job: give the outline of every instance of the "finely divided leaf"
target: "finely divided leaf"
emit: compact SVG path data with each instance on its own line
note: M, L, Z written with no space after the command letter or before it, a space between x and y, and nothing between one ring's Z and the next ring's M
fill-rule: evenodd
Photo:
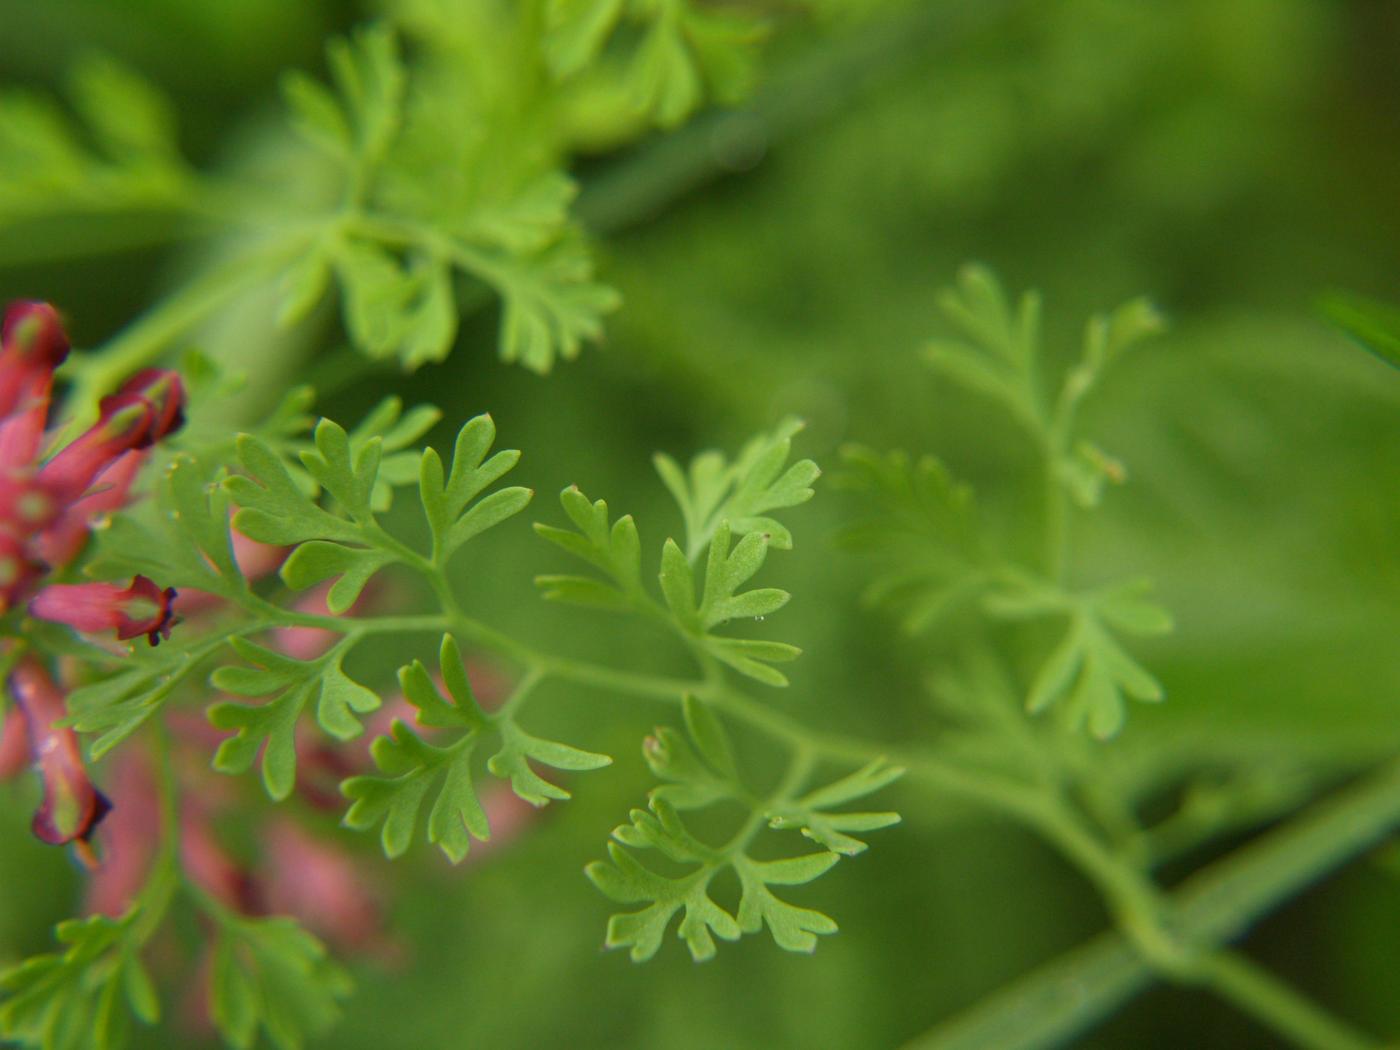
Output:
M499 778L508 779L515 794L535 807L545 806L551 799L565 800L571 797L568 791L540 777L531 767L530 760L561 770L578 771L593 770L612 764L609 756L589 752L569 745L532 736L507 719L500 722L498 726L502 737L501 748L488 762L488 769Z
M478 495L514 467L521 454L516 450L504 450L485 458L495 439L495 425L489 414L470 419L457 434L450 470L446 471L440 456L433 448L424 451L419 470L419 490L425 516L433 535L434 558L435 564L444 565L454 552L471 539L522 510L534 495L532 490L517 486L499 490L474 503Z
M868 845L847 832L877 830L899 823L900 815L894 812L833 812L832 808L872 794L898 779L904 772L903 768L889 765L882 760L876 760L844 778L769 812L769 826L776 829L799 829L802 834L835 853L852 856L864 851Z
M733 866L740 879L742 893L737 918L741 930L745 933L757 933L766 925L778 946L788 951L809 953L815 950L818 936L838 932L836 922L821 912L792 905L778 898L767 888L771 885L796 885L808 883L824 873L839 859L835 853L826 852L778 861L760 862L741 855L734 859Z
M865 601L898 610L905 631L921 633L981 594L990 581L990 561L981 541L970 487L955 481L942 463L927 455L913 462L903 451L880 454L857 445L842 449L847 470L838 481L845 487L873 497L878 513L844 530L840 538L843 546L872 553L886 567L865 590Z
M621 86L637 114L665 128L678 126L709 97L722 102L735 103L749 92L756 75L758 45L766 34L766 22L758 12L718 9L695 0L655 3L629 4L622 0L551 0L547 11L545 57L553 73L560 78L578 76L593 68L619 75ZM630 46L609 47L616 37Z
M226 1042L239 1050L250 1050L257 1042L260 1029L277 1050L300 1050L310 1038L323 1034L340 1018L340 1002L351 992L352 983L347 973L328 957L323 944L290 918L249 918L221 915L219 935L214 948L209 997L211 1019Z
M607 948L627 947L634 962L646 961L656 953L671 921L678 911L684 910L678 934L685 941L696 962L712 958L715 953L714 935L726 940L736 940L741 932L735 919L708 897L708 887L713 871L703 868L690 875L675 879L663 877L642 865L617 843L608 843L611 864L595 861L585 868L587 876L604 895L620 903L647 903L648 907L635 912L614 915L609 920L605 942Z
M722 522L727 522L733 534L741 537L753 532L766 533L773 548L790 550L792 542L790 531L770 516L772 511L799 505L813 497L812 485L820 475L820 470L812 460L801 460L783 470L791 451L791 440L804 426L799 420L787 418L771 434L758 436L749 442L732 465L721 454L711 450L694 458L686 472L671 458L659 453L654 459L657 471L679 505L687 528L686 557L693 560L708 544Z
M96 916L59 923L56 938L66 947L60 952L35 956L0 972L0 1039L45 1050L123 1050L130 1042L133 1017L150 1026L159 1020L160 1009L150 977L139 956L141 945L133 934L133 923L139 912L134 909L118 919Z
M438 790L428 817L427 840L439 846L454 864L466 857L472 837L485 841L491 832L472 779L471 758L478 736L471 730L443 748L425 742L402 721L394 720L389 735L377 738L370 749L380 776L363 775L345 780L341 791L352 803L344 818L346 826L363 831L382 823L381 841L386 856L393 858L405 852L413 840L421 807L431 789Z
M1172 619L1165 609L1143 598L1144 586L1133 584L1088 595L1069 608L1069 628L1035 673L1026 700L1027 712L1036 713L1058 703L1065 703L1071 723L1087 726L1094 737L1107 740L1120 732L1126 716L1125 697L1148 702L1160 701L1165 696L1160 682L1115 639L1112 628L1138 636L1160 635L1172 629Z
M309 704L317 702L317 717L323 729L338 739L347 740L358 736L364 729L355 715L375 710L381 702L376 694L347 677L341 665L353 642L344 640L321 657L304 662L236 637L229 644L251 666L235 665L218 668L210 680L215 687L245 697L273 696L259 707L226 702L210 707L207 717L215 727L236 732L222 742L214 758L214 768L236 775L247 771L261 754L263 780L270 797L279 801L288 797L295 783L297 762L295 741L298 719Z
M534 580L547 599L618 610L645 608L652 603L641 582L640 543L635 523L629 514L610 524L606 501L590 502L575 485L561 492L561 504L578 531L571 531L537 523L533 526L540 536L603 572L610 579L607 583L588 577L568 575L540 575Z

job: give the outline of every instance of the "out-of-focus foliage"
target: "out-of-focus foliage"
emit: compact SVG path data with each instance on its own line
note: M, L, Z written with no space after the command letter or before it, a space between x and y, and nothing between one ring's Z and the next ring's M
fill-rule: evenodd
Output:
M453 561L453 577L511 630L532 630L565 652L672 674L649 615L622 621L540 603L530 576L555 553L559 571L538 581L548 596L609 608L652 602L656 554L669 534L684 555L714 550L713 490L734 468L661 469L681 508L640 468L651 450L726 447L792 413L806 420L801 454L833 466L847 441L864 448L844 468L892 496L893 515L847 494L814 501L791 548L768 536L794 600L777 623L744 622L754 641L804 649L771 706L835 734L942 744L988 762L969 691L1056 711L1095 653L1082 640L1125 618L1141 628L1121 688L1170 697L1132 710L1114 741L1065 743L1064 764L1101 760L1107 800L1165 820L1152 842L1168 882L1396 750L1400 622L1400 382L1314 316L1319 289L1345 287L1379 303L1400 301L1400 139L1394 124L1400 20L1386 4L1262 0L1022 5L953 0L882 4L834 37L781 4L743 4L719 66L691 41L658 37L651 13L712 6L411 0L375 5L132 5L0 3L6 79L23 91L0 109L0 276L6 292L62 302L86 345L100 344L172 289L200 303L207 273L239 273L230 298L159 339L199 345L251 377L235 413L264 417L271 390L304 375L329 393L328 415L358 420L386 389L442 405L453 431L488 407L534 455L511 478L548 493L577 479L609 502L565 501L590 577L523 530L494 529ZM808 960L744 937L701 968L670 945L644 968L598 949L606 903L579 873L608 836L676 849L666 801L617 824L660 772L613 697L554 682L534 698L563 738L616 763L578 778L567 819L548 817L509 849L449 871L421 847L392 876L417 887L394 905L403 968L351 959L358 986L327 1046L898 1046L1103 929L1098 901L1043 845L981 810L897 783L875 804L809 790L766 815L796 846L850 855L806 887L769 889L830 861L719 886L711 913L675 868L600 879L631 910L698 908L683 935L695 954L758 920L803 948L836 915L843 927ZM990 544L1034 565L1040 558L1034 444L962 380L1016 364L927 350L942 325L935 294L969 257L994 265L1011 288L1043 288L1046 367L1070 372L1083 360L1081 319L1147 290L1171 329L1117 363L1082 414L1093 444L1070 446L1061 481L1086 503L1065 561L1094 601L1059 618L996 623L1023 674L946 659L983 630ZM1338 879L1259 923L1250 954L1369 1030L1400 1030L1394 873L1364 858ZM79 878L25 837L23 804L0 815L0 961L54 952L48 928L73 912ZM1203 995L1162 987L1075 1038L1085 1047L1263 1045L1261 1028ZM369 117L402 89L391 159L372 178L374 207L452 232L446 243L415 226L345 230L320 221L363 176ZM753 26L773 24L752 110L701 116L669 137L649 131L748 80ZM378 553L355 537L317 533L305 575L363 583ZM309 945L292 945L310 1015L333 1015L345 982ZM115 734L138 728L171 643L125 671ZM1392 352L1386 313L1348 297L1327 314L1383 358ZM303 218L295 246L246 279L234 267L264 244L266 208ZM614 300L605 346L540 381L496 362L493 349L535 369L570 354ZM270 1025L245 1004L227 959L228 989L214 1020L236 1036ZM322 44L369 14L388 19L401 50L372 34L328 62ZM400 492L383 520L432 543L419 506ZM238 190L212 216L184 210L204 179ZM312 71L286 86L309 140L289 136L277 80L283 66ZM638 953L658 936L659 911L611 931ZM1129 593L1106 588L1146 574L1176 631ZM600 263L584 263L579 219L603 212ZM456 854L467 847L418 811L417 834ZM850 538L876 542L890 559L877 568L840 550ZM691 580L696 637L706 641L704 564ZM137 1045L168 1046L186 1030L134 1026ZM226 942L244 967L276 929ZM807 918L773 926L774 901L792 892ZM568 41L606 60L588 74L570 72ZM333 726L363 714L351 697L325 707ZM118 989L146 1021L139 976ZM771 754L735 759L776 779ZM626 524L643 522L644 574ZM905 821L857 849L897 808ZM121 939L97 947L125 966ZM526 47L548 30L554 51Z

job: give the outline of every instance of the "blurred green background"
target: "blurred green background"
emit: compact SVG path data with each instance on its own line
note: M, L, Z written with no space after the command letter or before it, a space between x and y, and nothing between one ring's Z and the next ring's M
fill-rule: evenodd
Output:
M927 372L917 350L938 328L932 296L968 258L994 265L1011 287L1044 290L1051 351L1068 360L1087 314L1145 291L1168 313L1172 330L1122 364L1090 411L1092 428L1132 473L1077 535L1074 573L1087 583L1149 573L1180 628L1144 654L1169 689L1166 705L1134 712L1116 750L1135 774L1169 786L1190 770L1323 756L1342 775L1400 746L1400 378L1316 322L1310 301L1330 285L1400 300L1400 5L1293 0L932 0L888 5L867 22L779 37L752 107L579 161L583 217L600 228L601 276L626 297L603 345L541 379L494 358L494 310L468 320L451 359L402 378L343 372L344 356L319 356L324 414L352 421L389 386L446 410L436 441L469 415L491 410L505 446L524 449L520 483L536 487L535 519L558 520L553 494L571 481L637 516L647 545L679 527L649 466L650 451L729 447L792 411L810 421L798 451L831 466L842 441L936 452L980 487L1010 527L1031 510L997 494L1026 467L1017 437L990 408ZM579 873L650 783L637 746L662 709L552 686L530 718L617 758L514 845L456 872L423 850L392 868L354 839L370 877L390 886L392 924L410 951L397 966L355 963L359 990L326 1047L881 1047L897 1045L1104 927L1102 908L1076 874L1020 828L907 786L891 793L906 822L801 895L843 925L809 960L752 937L698 967L672 942L646 967L598 950L608 907ZM284 66L320 67L324 38L382 9L335 2L0 2L0 80L50 87L73 57L98 49L124 59L173 94L190 153L218 166L257 146ZM937 721L920 685L934 644L906 639L857 600L867 567L832 542L854 505L826 487L792 519L797 549L770 560L766 580L795 594L773 631L808 651L775 704L821 726L893 740L928 734ZM1370 858L1274 914L1249 939L1251 952L1360 1025L1400 1032L1400 882ZM458 572L470 606L545 646L630 664L660 662L649 642L590 615L540 606L529 578L563 565L520 521L464 558ZM186 261L168 249L45 262L0 229L0 291L59 302L85 344L97 343L139 312ZM26 788L7 789L0 825L0 959L43 949L50 923L72 912L79 884L62 857L29 841ZM1084 1039L1087 1047L1266 1047L1263 1031L1207 996L1159 987ZM235 356L254 374L317 348L244 338ZM1223 843L1166 872L1169 881L1233 844ZM195 1045L178 1029L149 1037L151 1046Z

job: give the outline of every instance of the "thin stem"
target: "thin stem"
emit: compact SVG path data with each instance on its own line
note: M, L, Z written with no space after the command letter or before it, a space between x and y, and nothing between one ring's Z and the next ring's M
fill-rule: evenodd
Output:
M163 921L180 878L179 852L180 838L177 785L173 767L169 734L162 720L155 718L152 722L153 730L151 737L155 760L156 780L161 830L160 846L153 862L145 884L134 904L139 909L133 928L132 936L137 944L144 944L154 933Z
M299 244L280 241L231 261L184 286L121 331L104 346L88 354L70 358L69 372L74 385L71 399L79 423L90 422L96 415L98 401L128 376L155 361L169 341L205 319L251 285L260 282L281 266Z
M734 854L743 852L766 824L769 812L790 803L809 777L815 762L815 756L812 750L804 744L798 744L781 781L766 799L752 799L750 814L736 834L717 851L722 858L729 858Z
M1269 832L1188 879L1169 896L1169 915L1184 941L1205 951L1240 936L1263 915L1349 859L1385 840L1400 822L1400 764L1393 764L1368 780L1303 813L1281 829ZM960 1015L907 1044L925 1050L994 1046L1020 1049L1072 1044L1085 1029L1112 1013L1130 997L1146 988L1155 974L1140 952L1129 945L1120 931L1110 930L1053 962L1009 984Z
M1239 952L1221 950L1203 957L1197 965L1200 981L1294 1045L1307 1050L1370 1050L1380 1045L1332 1015Z

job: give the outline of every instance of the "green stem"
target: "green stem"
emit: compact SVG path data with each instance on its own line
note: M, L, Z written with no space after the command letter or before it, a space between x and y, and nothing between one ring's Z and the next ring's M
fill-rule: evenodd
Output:
M1213 948L1241 936L1259 918L1349 859L1383 841L1400 823L1400 765L1398 761L1334 798L1316 805L1278 830L1266 834L1189 879L1166 899L1164 912L1183 943L1198 951L1206 972L1195 981L1228 998L1239 992L1227 974L1224 986L1217 986L1210 971ZM1119 932L1112 931L996 992L971 1009L910 1043L924 1050L968 1050L990 1046L1005 1050L1027 1050L1071 1043L1075 1037L1145 988L1158 970ZM1280 1005L1265 998L1263 1010ZM1257 1001L1250 999L1249 1013L1258 1010Z
M1201 959L1198 966L1200 980L1295 1046L1309 1050L1369 1050L1379 1045L1331 1015L1243 955L1233 951L1217 951Z
M160 846L149 872L144 886L135 902L138 913L132 929L132 937L137 945L146 943L162 923L180 879L179 851L180 839L177 784L174 772L168 731L160 718L152 719L153 731L151 737L155 756L156 776L161 832Z
M73 383L71 399L79 424L87 423L96 417L98 402L128 376L155 361L171 341L215 312L251 285L267 279L292 254L288 242L280 241L235 259L185 285L121 331L104 346L88 354L72 356L67 370Z

